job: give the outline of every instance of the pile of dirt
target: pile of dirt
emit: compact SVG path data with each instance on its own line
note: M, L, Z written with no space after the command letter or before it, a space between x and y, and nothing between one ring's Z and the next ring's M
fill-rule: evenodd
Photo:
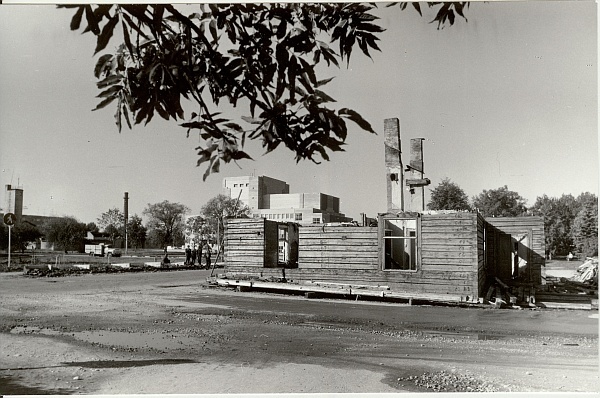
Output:
M570 278L571 281L589 284L597 287L598 283L598 257L590 258L588 257L584 263L578 267L575 277Z
M509 386L497 386L492 383L483 380L470 374L465 374L449 371L441 371L437 372L426 372L418 376L411 376L397 379L399 383L407 382L434 392L496 392L510 390Z

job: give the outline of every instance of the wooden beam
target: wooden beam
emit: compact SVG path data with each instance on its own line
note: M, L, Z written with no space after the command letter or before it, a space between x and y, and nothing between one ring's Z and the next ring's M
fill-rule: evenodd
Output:
M405 181L407 186L412 187L421 187L426 186L431 184L431 182L428 178L425 178L421 179L406 179Z

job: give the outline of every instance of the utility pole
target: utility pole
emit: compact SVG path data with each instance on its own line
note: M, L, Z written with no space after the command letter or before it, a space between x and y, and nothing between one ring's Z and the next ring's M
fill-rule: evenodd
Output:
M8 238L8 267L10 270L11 260L11 240L12 228L17 220L17 218L15 214L11 213L6 213L3 218L4 223L8 226L9 231Z
M128 201L129 197L128 196L128 192L124 192L124 222L125 242L125 254L127 254L128 248Z

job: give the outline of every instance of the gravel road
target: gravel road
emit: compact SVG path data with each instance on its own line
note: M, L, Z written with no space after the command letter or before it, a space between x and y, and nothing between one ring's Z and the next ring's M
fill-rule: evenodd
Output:
M319 299L256 292L242 293L208 286L205 282L208 272L195 270L102 275L96 274L56 278L30 278L18 273L0 273L2 304L0 311L0 394L62 394L353 393L428 392L595 392L599 391L598 362L598 314L587 311L465 308Z

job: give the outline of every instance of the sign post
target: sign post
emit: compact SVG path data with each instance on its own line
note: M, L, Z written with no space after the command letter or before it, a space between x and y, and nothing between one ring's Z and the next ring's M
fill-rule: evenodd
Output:
M14 224L16 220L16 218L15 214L11 213L6 213L3 218L4 223L8 226L9 230L8 239L8 267L10 270L11 258L11 233L12 227Z

